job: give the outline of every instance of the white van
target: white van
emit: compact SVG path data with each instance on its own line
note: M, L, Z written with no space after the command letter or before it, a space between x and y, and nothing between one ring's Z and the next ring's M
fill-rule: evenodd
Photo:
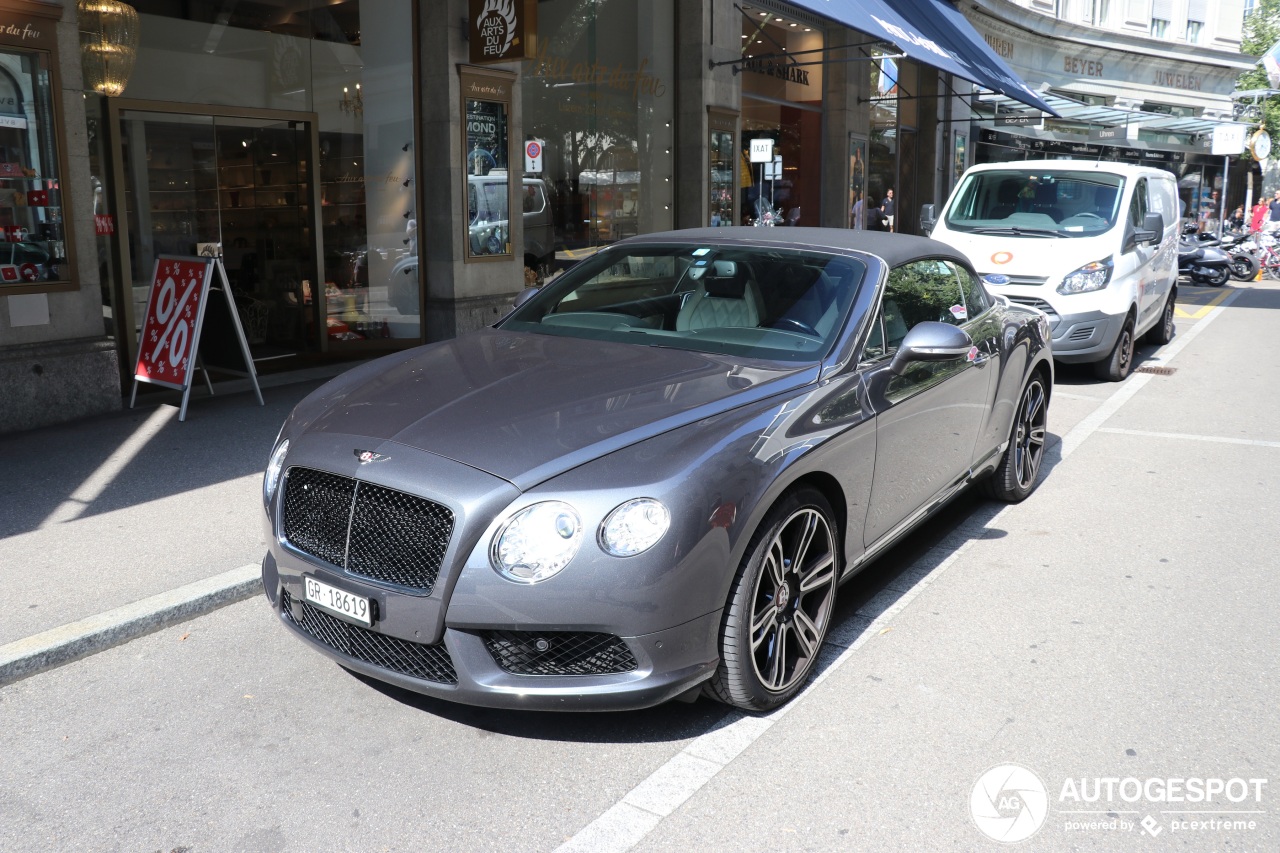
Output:
M1050 318L1054 359L1066 363L1092 363L1100 379L1123 380L1132 369L1136 340L1163 345L1172 338L1178 267L1179 202L1175 176L1162 170L1117 163L1046 159L970 167L936 219L927 204L921 218L927 234L966 253L990 290L1016 302L1042 309Z

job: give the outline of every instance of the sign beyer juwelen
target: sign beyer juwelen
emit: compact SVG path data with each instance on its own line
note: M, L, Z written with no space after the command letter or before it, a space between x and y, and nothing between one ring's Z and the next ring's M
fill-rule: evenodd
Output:
M534 58L536 54L537 28L537 0L469 0L468 12L469 52L470 62L474 64L515 61Z

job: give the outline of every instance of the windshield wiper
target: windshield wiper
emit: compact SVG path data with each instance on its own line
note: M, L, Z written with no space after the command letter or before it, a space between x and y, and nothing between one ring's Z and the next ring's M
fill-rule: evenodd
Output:
M1012 234L1016 236L1033 236L1056 237L1061 236L1062 232L1052 229L1030 228L1018 226L1011 226L1007 227L979 227L972 229L972 233L987 234Z

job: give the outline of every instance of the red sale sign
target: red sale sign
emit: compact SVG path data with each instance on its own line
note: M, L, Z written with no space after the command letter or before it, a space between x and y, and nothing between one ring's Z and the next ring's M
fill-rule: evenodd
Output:
M188 386L195 355L195 349L205 296L208 288L212 266L207 260L185 260L162 258L157 263L143 324L135 373L137 379L182 389Z

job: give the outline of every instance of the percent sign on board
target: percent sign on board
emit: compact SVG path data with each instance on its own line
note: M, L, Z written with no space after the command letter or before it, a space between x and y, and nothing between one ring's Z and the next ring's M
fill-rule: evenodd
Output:
M151 361L156 360L167 342L169 346L168 359L171 366L176 368L182 360L185 353L190 333L190 324L183 318L181 308L185 305L199 282L193 278L189 283L180 300L176 298L177 284L170 275L165 281L157 297L156 317L165 328L151 354Z

